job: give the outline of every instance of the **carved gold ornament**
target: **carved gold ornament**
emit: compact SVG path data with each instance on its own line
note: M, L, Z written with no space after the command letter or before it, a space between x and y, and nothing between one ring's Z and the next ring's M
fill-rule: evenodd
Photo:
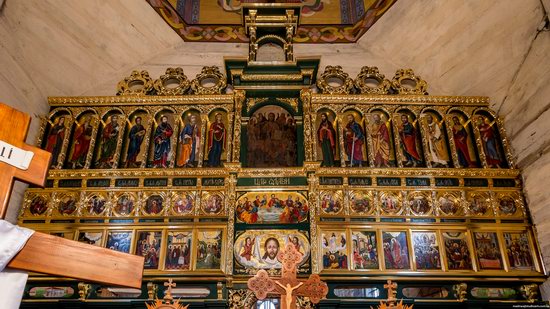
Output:
M190 306L188 305L185 306L178 301L180 300L173 300L172 293L172 288L177 286L175 282L174 284L170 278L167 283L166 281L164 284L167 288L165 295L163 300L156 299L152 304L145 303L147 309L186 309Z
M182 67L176 68L167 68L165 74L161 76L156 80L154 82L154 88L157 95L182 95L186 93L190 87L190 82L187 77L184 73Z
M117 84L117 95L146 95L152 90L153 86L153 81L150 77L148 72L144 70L140 71L134 70L131 75L125 78Z
M403 300L397 302L396 296L397 292L396 290L398 285L390 280L387 280L387 284L384 285L384 288L388 290L387 291L388 299L384 302L380 302L380 304L375 308L378 309L413 309L413 305L407 305L403 304ZM374 309L372 306L369 308Z
M91 285L83 282L79 282L78 285L79 300L83 300L87 299L88 296L91 291Z
M462 301L466 300L467 292L467 284L465 283L459 283L461 284L457 284L453 285L454 297L456 297L459 302L464 302Z
M427 90L428 84L421 77L416 75L412 69L399 69L395 74L391 82L392 88L399 94L410 94L423 95L427 94Z
M191 83L191 87L192 91L196 94L221 94L226 87L226 78L224 74L220 72L219 68L216 66L207 66L202 68L202 70Z
M538 295L538 288L537 284L525 284L527 285L522 285L520 288L522 295L527 301L532 303L533 302L537 299Z
M385 78L385 75L380 73L378 68L376 67L363 66L360 72L357 76L355 80L355 86L359 90L361 94L388 94L391 84L389 80Z
M257 299L253 292L247 289L240 289L238 290L229 290L228 301L228 307L232 309L253 308L251 307L257 303Z
M352 92L354 86L353 81L348 74L344 72L341 66L327 66L317 81L317 87L325 94L348 94Z
M429 193L425 191L421 192L413 192L408 194L407 201L412 214L416 216L429 215L432 211L432 203L431 198Z

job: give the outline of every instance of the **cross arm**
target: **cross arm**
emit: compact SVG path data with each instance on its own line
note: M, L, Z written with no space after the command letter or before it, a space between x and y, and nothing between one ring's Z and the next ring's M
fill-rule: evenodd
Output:
M92 281L107 284L137 288L141 288L144 261L144 257L127 254L104 248L89 245L42 233L34 232L22 250L8 264L9 268Z
M322 299L325 298L328 293L328 288L327 284L320 279L319 275L315 274L312 274L307 281L305 281L303 285L296 290L296 295L305 296L309 297L312 302L316 304Z
M258 271L256 275L247 282L248 287L256 296L260 300L265 299L270 292L277 290L277 286L275 281L271 279L266 271L262 269Z
M36 147L26 144L25 141L30 123L30 116L0 102L0 141L11 145L7 147L1 147L0 156L6 158L11 158L10 152L14 146L25 151L30 151L34 153L28 169L20 169L5 163L0 163L0 218L4 218L6 213L14 177L25 182L42 186L45 180L51 158L51 153Z

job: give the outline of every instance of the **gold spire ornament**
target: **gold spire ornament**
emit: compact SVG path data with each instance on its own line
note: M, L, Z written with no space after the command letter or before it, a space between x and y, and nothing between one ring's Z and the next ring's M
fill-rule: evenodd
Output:
M168 282L163 283L167 288L165 295L162 300L157 299L151 304L146 303L147 309L188 309L189 305L180 304L179 300L173 300L172 292L172 288L176 287L176 283L173 283L173 279L168 279Z
M403 304L403 300L397 302L396 296L397 292L396 290L398 285L390 280L387 280L387 284L384 285L384 288L387 289L387 293L388 297L385 303L381 302L376 308L370 307L372 309L413 309L413 305L409 305Z

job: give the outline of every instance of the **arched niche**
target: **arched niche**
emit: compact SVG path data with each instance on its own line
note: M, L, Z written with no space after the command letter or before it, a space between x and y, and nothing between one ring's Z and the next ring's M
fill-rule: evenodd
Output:
M113 109L104 114L99 124L98 133L93 161L93 167L96 168L106 169L116 167L120 156L119 141L123 134L125 117L122 111L118 109Z
M502 137L499 130L497 119L493 113L488 110L483 109L479 109L474 112L473 121L475 129L479 134L482 149L479 150L484 154L486 166L492 168L506 168L509 166L506 158L506 153L502 141Z
M351 167L357 167L368 166L366 146L366 139L364 115L358 109L350 108L342 111L340 120L342 124L342 142L343 156L346 166Z
M300 160L298 152L298 138L303 136L301 125L297 126L297 120L287 108L279 104L267 104L254 109L249 113L249 117L245 124L245 129L242 134L243 142L247 150L241 158L245 166L252 167L284 167L297 166Z
M84 111L78 115L77 114L76 120L73 125L69 149L66 162L66 168L79 169L88 168L90 163L91 157L90 153L93 152L99 121L97 113L92 109Z
M446 128L445 119L438 111L431 109L426 109L422 111L420 118L420 123L425 143L424 144L427 164L431 167L452 167L452 156L450 150Z
M317 153L316 159L321 162L321 166L328 167L340 166L340 147L339 142L340 138L338 133L339 129L337 114L332 110L328 108L322 108L317 111L315 121L315 135L316 155Z
M375 108L370 110L368 115L366 117L367 130L369 145L369 153L371 161L371 165L378 168L383 167L393 167L397 166L394 143L394 137L392 127L392 120L389 112L382 108Z
M158 112L157 112L154 118L153 129L151 133L151 140L149 148L148 161L148 167L163 168L173 167L175 149L175 142L177 137L176 133L178 128L177 117L175 113L172 109L164 109Z
M176 164L177 167L197 167L199 163L200 152L203 147L204 133L202 127L202 123L200 111L196 109L188 109L181 114L180 118L181 124L179 133L177 137Z
M405 167L421 167L425 165L422 143L422 138L420 133L420 129L416 114L412 111L405 108L397 110L393 116L396 139L396 147L400 155L398 156L402 166Z
M466 113L457 109L451 109L446 115L447 126L449 127L451 144L454 145L454 149L456 156L455 167L470 168L480 167L480 163L478 151L476 145L474 131L470 119Z
M139 109L132 112L127 118L125 124L126 128L123 140L123 146L121 150L121 166L125 168L135 168L144 167L147 160L147 147L151 134L151 126L153 119L149 113L149 112L143 109Z

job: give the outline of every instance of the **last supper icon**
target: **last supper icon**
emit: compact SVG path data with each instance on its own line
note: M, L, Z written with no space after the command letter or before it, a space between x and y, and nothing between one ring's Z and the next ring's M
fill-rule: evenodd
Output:
M238 199L236 209L236 216L237 222L250 224L263 223L298 223L307 220L307 216L309 209L307 200L303 194L295 192L280 192L276 193L270 192L250 192L244 194Z

